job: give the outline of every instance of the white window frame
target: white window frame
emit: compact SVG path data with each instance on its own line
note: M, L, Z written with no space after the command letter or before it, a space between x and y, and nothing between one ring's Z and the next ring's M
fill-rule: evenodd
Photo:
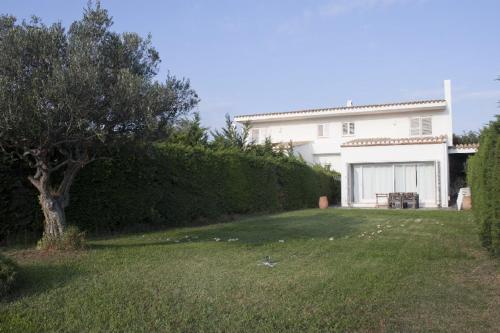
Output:
M354 136L355 134L355 123L353 122L342 122L342 136L346 137L350 136ZM347 133L344 132L344 125L348 126L347 127Z
M329 136L329 124L327 123L320 123L322 124L318 124L316 128L317 128L317 137L320 138L328 138ZM321 126L322 130L322 135L319 134L319 130Z
M409 120L409 134L411 137L426 136L432 136L433 129L432 122L432 116L421 116L417 117L411 117ZM424 133L424 129L423 124L424 119L429 120L429 123L430 133ZM412 124L413 121L418 121L418 132L417 134L413 133L412 132L413 129Z

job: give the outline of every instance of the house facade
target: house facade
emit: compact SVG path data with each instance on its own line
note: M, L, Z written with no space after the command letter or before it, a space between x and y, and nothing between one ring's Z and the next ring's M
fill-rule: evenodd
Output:
M241 124L248 122L252 125L249 139L262 144L267 137L275 144L285 146L292 142L295 154L300 154L308 163L326 166L341 173L342 207L374 207L377 201L384 200L380 195L392 192L419 192L420 207L447 207L449 199L449 151L453 149L451 83L447 79L444 83L444 99L356 106L349 100L346 106L331 108L235 116L235 121Z

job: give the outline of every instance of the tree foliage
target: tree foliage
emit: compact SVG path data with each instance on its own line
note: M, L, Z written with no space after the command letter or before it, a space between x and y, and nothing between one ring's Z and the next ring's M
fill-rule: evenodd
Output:
M185 117L176 122L172 128L168 137L167 142L189 146L208 146L208 128L201 126L201 120L199 112L195 112L192 117Z
M0 148L7 156L27 162L34 170L30 180L40 194L40 200L45 218L45 235L61 236L65 226L64 209L69 205L69 189L78 171L93 160L107 155L110 147L135 142L146 142L162 136L165 131L177 117L190 111L199 102L196 93L191 89L189 81L169 76L164 83L155 80L160 60L158 52L152 46L150 37L144 39L134 33L118 33L111 31L112 20L107 11L98 4L89 4L81 20L74 22L66 32L60 23L45 25L37 18L19 23L11 16L0 16Z
M219 130L216 130L211 133L213 139L211 145L215 149L231 149L231 148L243 151L250 145L253 143L249 141L250 124L245 124L240 130L236 125L231 118L229 114L225 114L225 126Z
M469 130L471 131L465 131L464 130L462 134L453 134L453 144L457 145L460 144L470 144L479 143L480 137L480 131L475 131Z

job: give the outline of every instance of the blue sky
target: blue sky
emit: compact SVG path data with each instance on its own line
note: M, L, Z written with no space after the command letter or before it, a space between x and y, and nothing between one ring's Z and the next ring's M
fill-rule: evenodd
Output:
M189 78L202 99L198 108L204 124L213 128L222 125L225 112L231 115L344 105L348 98L357 105L443 97L443 79L452 79L454 123L455 132L478 129L500 112L497 102L500 98L500 81L494 81L500 72L500 0L461 0L306 0L174 1L144 0L140 1L102 0L102 5L110 11L117 31L133 31L145 36L150 33L162 59L160 79L164 79L168 71L177 76ZM0 11L24 18L36 13L47 24L60 20L66 26L81 16L87 0L1 0Z

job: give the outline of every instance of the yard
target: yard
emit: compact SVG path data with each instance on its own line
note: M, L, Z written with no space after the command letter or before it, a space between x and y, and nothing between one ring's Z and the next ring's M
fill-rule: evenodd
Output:
M245 218L232 223L92 240L89 251L46 256L31 250L7 250L22 266L22 281L16 293L0 304L0 332L66 331L256 331L260 332L296 331L496 331L500 322L500 264L482 249L470 213L449 211L413 211L317 209ZM261 263L267 255L276 265L272 268Z

